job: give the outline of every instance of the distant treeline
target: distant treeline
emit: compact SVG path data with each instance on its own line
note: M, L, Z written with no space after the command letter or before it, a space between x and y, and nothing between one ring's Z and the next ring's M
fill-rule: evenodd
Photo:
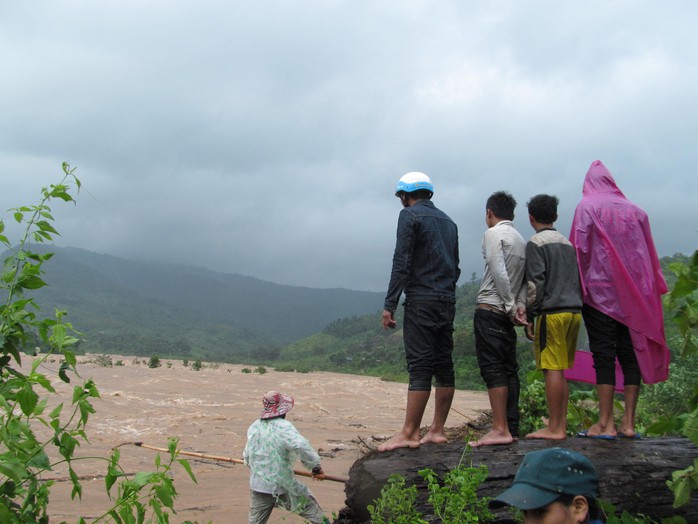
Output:
M383 331L380 320L383 295L378 293L300 288L283 286L236 275L225 275L198 268L140 263L71 248L50 249L58 254L46 265L48 287L41 290L40 302L46 315L56 308L68 310L68 318L84 336L77 351L129 355L152 356L271 366L281 370L309 371L322 370L377 376L398 381L407 381L401 328L402 308L397 310L398 330ZM458 388L477 389L482 387L475 355L472 322L480 280L472 273L470 280L458 287L454 339L454 357ZM520 335L519 352L523 370L532 368L531 344ZM675 277L667 268L670 262L688 262L688 256L678 254L661 259L670 288ZM672 322L666 322L668 337L677 332ZM579 345L586 344L584 331Z

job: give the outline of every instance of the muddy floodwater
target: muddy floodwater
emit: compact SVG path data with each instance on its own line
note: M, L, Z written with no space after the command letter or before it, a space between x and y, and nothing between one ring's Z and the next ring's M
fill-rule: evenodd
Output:
M367 450L363 442L370 444L391 435L401 427L405 413L406 385L383 381L377 378L322 372L309 373L279 372L269 369L264 373L244 373L245 366L204 364L203 370L195 371L178 361L162 360L162 367L151 369L144 358L112 356L112 362L122 361L122 366L104 367L93 362L94 356L79 357L78 369L82 379L75 378L69 386L57 379L58 362L45 362L39 370L51 378L66 406L70 403L73 386L88 378L96 381L101 397L92 402L97 412L91 416L87 429L90 443L81 445L75 455L82 457L108 457L113 447L120 445L122 467L128 473L153 470L156 452L132 445L138 442L157 447L167 447L168 437L178 437L180 450L241 459L248 426L259 416L262 395L268 390L277 389L295 397L296 403L288 418L321 454L326 474L347 477L351 465ZM248 491L248 470L244 465L194 458L189 459L198 483L194 484L181 468L175 468L174 478L178 496L172 523L191 521L236 524L247 523ZM87 459L74 463L83 485L82 500L70 500L71 485L64 468L58 467L44 476L55 480L49 503L51 522L76 522L79 515L89 520L102 515L110 505L104 486L105 460ZM486 393L457 391L447 426L459 426L478 416L489 407ZM304 477L329 518L344 506L344 484L330 481L316 482ZM269 521L273 523L301 523L302 519L276 509ZM431 400L423 424L431 422L433 404ZM41 435L47 434L42 428L36 428Z

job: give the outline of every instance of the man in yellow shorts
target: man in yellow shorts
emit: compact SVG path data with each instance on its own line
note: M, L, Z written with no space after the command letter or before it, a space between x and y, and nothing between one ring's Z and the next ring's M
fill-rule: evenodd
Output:
M528 297L527 314L529 323L526 329L527 338L533 340L537 369L543 371L545 378L546 398L549 416L547 426L526 436L526 438L561 440L566 439L567 415L567 406L569 394L568 384L564 376L564 370L573 367L577 340L581 322L582 297L575 249L567 238L554 229L553 225L557 218L558 197L538 194L528 202L529 222L536 232L526 244L526 277L528 285Z

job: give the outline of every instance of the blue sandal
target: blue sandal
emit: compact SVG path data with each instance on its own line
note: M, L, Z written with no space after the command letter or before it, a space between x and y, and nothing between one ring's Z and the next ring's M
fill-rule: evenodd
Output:
M610 435L606 435L602 434L598 435L590 435L588 434L588 430L584 430L579 432L578 432L576 436L580 438L585 438L603 440L618 440L618 437Z

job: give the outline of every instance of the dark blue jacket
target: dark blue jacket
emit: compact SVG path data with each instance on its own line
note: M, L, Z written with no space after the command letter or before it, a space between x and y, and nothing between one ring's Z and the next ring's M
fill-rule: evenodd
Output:
M395 312L401 295L405 291L406 300L442 300L455 302L456 283L460 275L459 262L458 233L456 224L429 200L420 200L413 205L402 210L399 215L396 244L389 287L385 300L384 309Z

